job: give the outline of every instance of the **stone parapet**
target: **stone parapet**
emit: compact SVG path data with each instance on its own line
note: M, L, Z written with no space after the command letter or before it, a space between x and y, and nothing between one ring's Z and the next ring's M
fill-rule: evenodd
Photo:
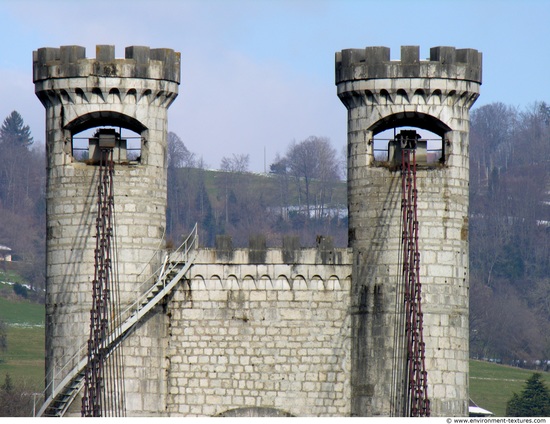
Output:
M471 81L481 83L482 79L482 54L474 49L457 49L453 47L434 47L430 49L430 59L422 61L419 57L419 46L401 46L401 61L390 61L390 49L386 47L367 47L363 49L346 49L336 53L336 84L348 81L370 79L439 78Z
M135 46L125 47L125 59L115 59L115 50L113 45L96 45L96 58L87 58L85 48L73 45L56 48L45 47L33 52L33 82L56 78L75 78L91 76L121 78L134 78L172 81L179 84L180 80L180 54L171 49L163 48L153 49L143 46Z
M194 287L206 290L210 289L229 290L251 289L274 290L336 290L341 288L345 280L351 279L352 265L352 254L350 249L334 249L332 260L326 260L318 249L301 249L297 251L295 263L286 263L283 259L284 252L280 249L267 249L264 263L255 263L253 251L249 249L236 249L231 258L219 257L215 249L200 249L188 276Z
M293 257L292 261L285 260L288 253L288 249L272 248L265 249L265 258L262 264L309 265L352 265L352 250L348 248L333 248L327 251L317 248L298 248L292 249ZM204 264L222 264L233 265L237 264L241 265L257 263L252 258L255 250L247 248L241 248L226 250L204 248L199 250L198 255L194 262L195 265ZM174 256L173 260L177 260L177 256Z

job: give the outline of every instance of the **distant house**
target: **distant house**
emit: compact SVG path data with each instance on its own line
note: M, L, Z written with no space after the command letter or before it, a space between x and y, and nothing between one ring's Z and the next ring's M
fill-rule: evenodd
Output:
M12 249L6 246L2 245L0 245L0 261L11 262L12 260L12 253L11 255Z

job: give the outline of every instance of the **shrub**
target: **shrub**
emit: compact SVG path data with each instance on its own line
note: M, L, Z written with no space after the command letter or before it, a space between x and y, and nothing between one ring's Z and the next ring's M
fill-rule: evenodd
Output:
M26 298L28 297L28 291L26 287L18 283L16 283L13 285L13 289L16 294L21 297Z

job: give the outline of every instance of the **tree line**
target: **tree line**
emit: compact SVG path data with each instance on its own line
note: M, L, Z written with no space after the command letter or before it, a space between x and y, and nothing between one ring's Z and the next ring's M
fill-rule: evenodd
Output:
M30 127L24 124L23 117L16 111L14 111L3 120L0 133L0 244L11 248L14 253L14 261L10 266L16 271L34 288L44 288L45 274L45 184L46 166L43 146L35 146ZM6 270L8 264L4 262L1 267Z
M471 117L470 156L470 350L472 357L490 358L516 365L527 365L538 359L543 365L550 357L550 106L545 103L537 103L523 110L495 102L474 110Z

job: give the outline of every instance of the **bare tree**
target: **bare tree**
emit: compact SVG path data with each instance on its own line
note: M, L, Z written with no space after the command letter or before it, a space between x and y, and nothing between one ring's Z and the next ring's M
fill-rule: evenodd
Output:
M174 132L169 132L167 140L167 194L168 198L167 217L167 230L170 241L177 240L189 231L194 225L193 215L197 185L197 172L194 168L197 162L195 158L195 154L188 150L181 139Z
M501 103L492 103L494 104L485 105L473 111L471 119L470 156L473 161L471 172L476 172L477 181L484 185L489 184L490 177L493 170L505 167L508 163L512 152L515 130L517 128L518 114L516 109Z
M233 154L232 157L223 157L220 164L220 170L227 172L239 173L248 172L250 158L248 154L241 154L239 155Z
M185 145L178 135L169 131L167 141L167 158L168 168L195 167L195 154L190 152Z
M298 143L293 142L290 146L285 157L289 172L295 179L300 194L305 195L305 210L308 220L311 216L311 209L313 204L318 205L315 209L317 216L322 215L325 205L330 199L333 183L339 180L339 162L337 153L332 147L328 138L312 136ZM316 192L312 192L312 181L319 181L319 188Z
M0 416L7 417L27 417L32 416L33 410L33 393L37 390L27 382L23 381L13 382L9 374L5 374L4 382L0 386Z
M281 156L277 152L274 162L270 166L270 173L274 175L278 182L279 194L280 214L283 220L288 220L288 209L290 197L289 182L288 166L287 159Z
M472 350L481 354L520 359L539 359L550 352L550 316L548 300L548 277L550 270L550 207L549 203L550 173L550 110L545 103L539 103L522 111L497 103L481 107L472 114L470 148L470 277L471 295L470 313Z
M246 189L241 185L248 180L241 178L242 174L248 171L249 163L249 154L233 154L232 157L223 157L220 164L220 170L228 173L222 176L219 182L223 193L224 222L227 227L231 222L235 225L238 214L239 193L244 193Z

